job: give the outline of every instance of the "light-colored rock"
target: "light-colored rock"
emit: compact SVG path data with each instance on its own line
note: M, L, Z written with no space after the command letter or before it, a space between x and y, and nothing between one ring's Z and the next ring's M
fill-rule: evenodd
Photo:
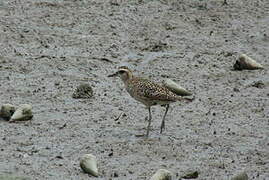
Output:
M33 115L32 114L32 106L28 104L21 104L16 110L12 116L9 121L11 122L18 121L24 121L32 119Z
M0 110L0 117L4 118L5 119L9 120L10 118L14 113L17 107L11 104L3 104Z
M235 70L244 70L244 69L248 70L263 69L263 66L255 61L255 60L249 57L245 54L243 54L239 56L239 59L235 62L234 67Z
M96 157L94 155L90 154L86 154L83 156L82 157L80 161L80 166L84 172L92 175L96 177L98 177L98 171Z
M169 171L165 169L159 169L151 178L150 180L172 180L172 173Z
M247 176L246 172L242 172L232 178L231 180L248 180L248 174Z
M170 79L166 79L163 83L165 87L166 87L171 91L176 94L180 96L188 96L193 94L182 87L181 86Z

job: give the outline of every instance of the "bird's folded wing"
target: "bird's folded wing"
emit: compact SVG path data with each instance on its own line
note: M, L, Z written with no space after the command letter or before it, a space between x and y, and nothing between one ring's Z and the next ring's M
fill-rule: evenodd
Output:
M176 95L175 95L170 91L166 88L161 86L161 85L154 83L150 81L145 82L147 83L142 83L139 85L144 86L139 88L141 90L137 93L141 96L145 96L144 97L149 99L150 100L168 101L176 101L177 99Z

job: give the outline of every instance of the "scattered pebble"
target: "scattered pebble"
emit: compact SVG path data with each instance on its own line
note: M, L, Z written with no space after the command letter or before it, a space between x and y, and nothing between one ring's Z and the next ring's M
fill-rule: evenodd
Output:
M236 92L240 92L239 88L235 88L237 87L233 88L233 91Z
M3 104L0 110L0 117L5 118L3 119L9 120L14 113L16 109L16 106L9 104Z
M32 114L32 106L28 104L21 104L16 110L12 116L11 117L9 121L9 122L20 121L24 121L32 119L33 115Z
M188 91L176 83L170 79L166 79L163 83L165 87L166 87L171 91L176 94L180 96L187 96L192 95L192 93Z
M116 172L115 172L113 173L113 177L117 177L115 178L119 177L118 173Z
M151 178L150 180L172 180L172 173L169 171L165 169L159 169Z
M82 157L80 161L80 166L84 172L92 175L96 177L98 177L98 171L96 157L94 155L90 154L86 154L83 156Z
M72 96L73 98L78 99L84 99L91 98L93 95L93 91L91 86L87 84L80 84L76 89Z
M187 173L180 178L187 179L193 179L198 178L199 174L199 172L197 171L191 171Z
M248 180L248 175L244 172L242 172L232 178L231 180Z
M266 87L266 84L260 80L258 81L256 81L252 83L249 85L247 86L250 87L255 87L261 89Z
M239 59L235 62L234 66L233 66L235 70L244 70L244 69L248 70L263 69L263 66L262 65L258 63L254 60L246 55L247 54L243 54L241 55L240 55Z

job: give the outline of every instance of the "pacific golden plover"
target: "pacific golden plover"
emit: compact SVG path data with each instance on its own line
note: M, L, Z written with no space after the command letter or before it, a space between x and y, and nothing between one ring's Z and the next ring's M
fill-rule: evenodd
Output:
M132 72L129 68L125 66L121 66L115 74L108 76L110 77L118 75L121 78L125 85L125 87L127 91L133 98L142 103L147 107L149 115L148 121L147 132L146 136L148 137L150 129L152 117L151 112L151 106L157 105L161 105L166 107L166 108L161 124L161 128L160 133L162 133L164 128L165 128L165 118L169 108L169 104L178 101L184 100L191 101L190 99L183 98L179 96L178 96L165 87L151 81L150 80L138 77L135 77Z

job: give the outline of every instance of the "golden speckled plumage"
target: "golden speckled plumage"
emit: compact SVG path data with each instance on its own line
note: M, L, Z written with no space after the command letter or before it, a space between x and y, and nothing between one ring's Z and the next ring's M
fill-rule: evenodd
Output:
M121 66L115 75L119 75L124 83L126 89L131 96L138 101L144 104L148 109L149 115L147 131L147 136L149 135L149 131L151 123L152 116L151 115L151 106L158 105L165 105L166 109L165 113L162 120L160 133L162 133L162 131L165 127L165 118L169 108L169 104L180 100L184 99L179 96L178 96L165 87L163 86L146 79L134 76L129 68L125 66Z
M141 78L137 77L133 77L133 78L129 80L125 83L126 89L131 96L145 105L148 106L168 104L176 101L180 98L165 87L146 79Z

